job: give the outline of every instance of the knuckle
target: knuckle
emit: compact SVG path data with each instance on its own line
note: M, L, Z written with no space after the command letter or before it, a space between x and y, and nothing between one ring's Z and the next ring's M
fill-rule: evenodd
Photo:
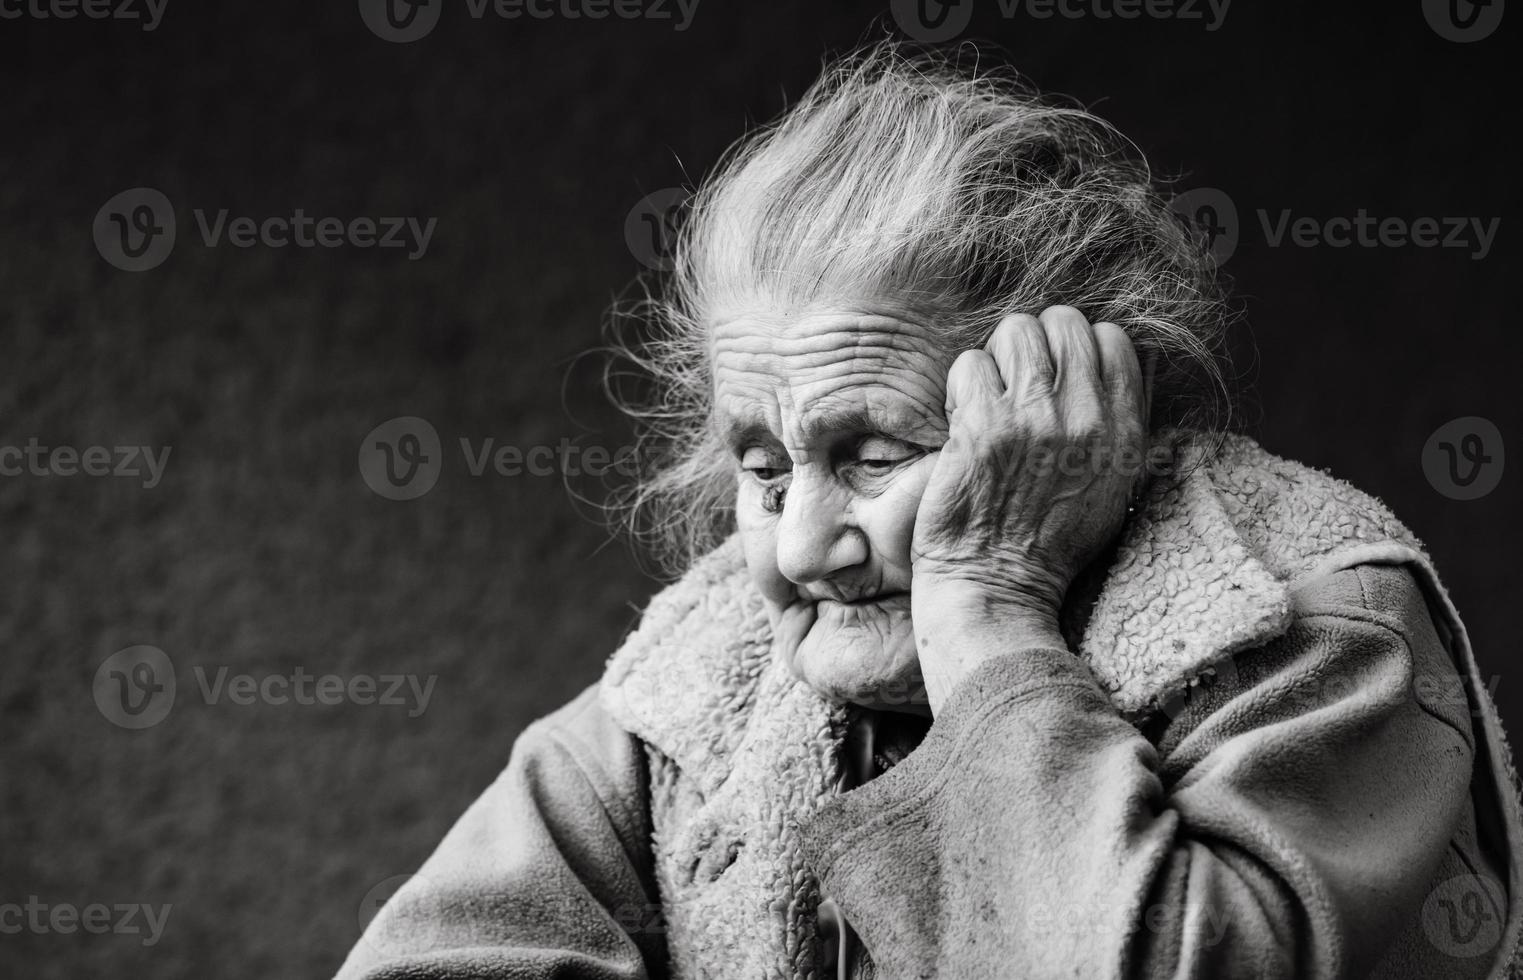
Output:
M1108 432L1105 422L1098 412L1086 408L1070 415L1065 421L1063 428L1063 435L1067 441L1080 444L1087 444L1104 438Z
M1056 413L1045 405L1038 410L1028 413L1024 419L1022 428L1028 440L1049 444L1056 444L1062 442L1065 435L1064 430Z

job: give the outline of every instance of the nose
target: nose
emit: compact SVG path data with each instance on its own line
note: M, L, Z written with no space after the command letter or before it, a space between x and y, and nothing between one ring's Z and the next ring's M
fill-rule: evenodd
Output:
M779 572L795 584L805 584L826 579L837 571L865 562L868 556L868 544L863 533L850 518L850 494L827 480L798 467L795 471L785 498L777 532L777 561Z

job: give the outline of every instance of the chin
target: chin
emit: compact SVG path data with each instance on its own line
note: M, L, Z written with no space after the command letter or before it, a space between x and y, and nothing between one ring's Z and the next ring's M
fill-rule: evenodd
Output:
M916 655L908 593L873 602L847 604L830 601L795 603L783 611L777 637L778 651L799 678L822 697L835 702L848 702L879 709L920 713L928 709Z

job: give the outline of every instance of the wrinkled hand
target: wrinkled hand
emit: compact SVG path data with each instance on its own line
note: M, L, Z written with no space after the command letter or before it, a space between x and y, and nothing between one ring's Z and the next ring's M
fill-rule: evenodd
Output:
M1063 644L1057 629L1058 612L1072 580L1119 532L1147 450L1146 394L1138 359L1129 339L1114 323L1091 325L1077 310L1057 305L1037 316L1015 315L1002 320L983 350L966 351L953 363L948 380L949 439L940 452L919 507L913 541L913 616L921 663L934 708L960 677L987 656L1018 648L1022 643Z

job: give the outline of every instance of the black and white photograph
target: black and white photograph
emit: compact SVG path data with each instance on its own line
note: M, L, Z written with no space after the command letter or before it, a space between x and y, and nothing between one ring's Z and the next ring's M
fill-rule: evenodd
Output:
M1516 297L1516 32L1503 0L1412 0L1362 6L1229 0L474 0L0 0L0 893L0 978L443 980L1437 980L1523 977L1523 808L1512 740L1522 731L1523 494L1507 457L1523 437Z

